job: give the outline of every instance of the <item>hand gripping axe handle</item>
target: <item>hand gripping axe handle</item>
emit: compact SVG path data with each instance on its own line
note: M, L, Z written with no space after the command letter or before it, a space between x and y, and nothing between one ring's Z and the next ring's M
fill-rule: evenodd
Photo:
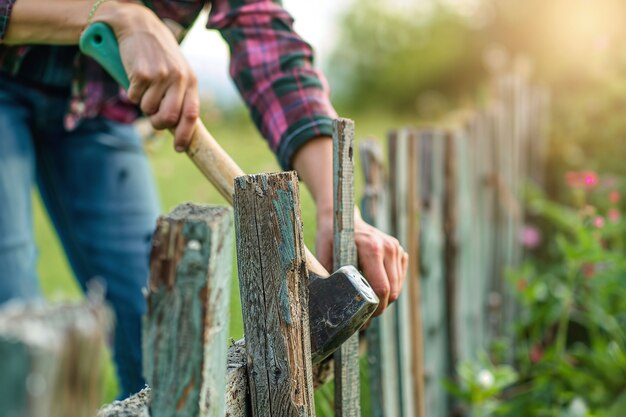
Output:
M376 309L379 301L372 289L362 275L352 266L344 266L330 276L309 250L305 247L307 268L309 272L309 313L312 357L313 363L318 363L336 350L339 346L364 325ZM198 119L192 139L186 153L205 176L217 189L224 198L232 205L234 189L234 179L245 174L233 160L221 147L208 131L202 122ZM88 27L81 36L79 45L82 52L96 60L123 88L128 89L130 83L122 63L116 38L111 28L103 22L96 22Z

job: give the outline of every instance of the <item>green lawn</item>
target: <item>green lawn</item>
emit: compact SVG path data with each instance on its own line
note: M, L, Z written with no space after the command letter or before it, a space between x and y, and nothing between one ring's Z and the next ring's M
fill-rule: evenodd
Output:
M151 143L148 148L150 157L159 188L163 212L168 212L178 204L189 201L197 203L216 204L226 204L222 198L184 155L175 154L168 137ZM207 126L215 137L230 155L238 162L245 172L252 173L279 171L278 166L272 153L248 120L243 118L235 118L231 120L222 120L215 122L207 122ZM81 293L74 281L62 251L46 216L37 200L35 207L35 222L39 252L39 270L43 291L48 298L55 301L80 298ZM356 118L357 138L372 136L383 138L388 127L401 126L401 120L370 115ZM238 286L236 278L236 260L233 255L233 277L232 284L230 334L231 338L239 338L243 335ZM315 217L313 203L306 189L301 188L301 205L306 243L310 248L314 248L315 226ZM106 402L110 401L116 396L117 386L112 366L108 364L104 397ZM360 181L359 168L357 159L357 197Z

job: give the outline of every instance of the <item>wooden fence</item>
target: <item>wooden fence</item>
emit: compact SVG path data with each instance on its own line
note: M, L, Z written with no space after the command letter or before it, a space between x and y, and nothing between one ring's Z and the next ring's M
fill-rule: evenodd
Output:
M458 112L430 127L394 129L388 137L386 163L379 141L362 141L360 151L365 183L362 212L367 221L396 236L410 254L409 272L402 296L366 330L368 375L373 417L443 417L459 412L441 383L452 376L459 360L472 360L496 337L508 333L507 324L515 313L515 303L505 284L505 269L520 263L521 249L518 238L524 220L520 193L526 176L541 181L545 138L547 95L516 75L506 75L494 82L493 99L480 109ZM160 219L154 234L144 331L144 372L150 388L127 400L101 407L97 417L163 416L306 417L315 415L313 391L335 373L335 416L361 416L359 369L359 335L354 335L334 356L334 360L312 367L309 337L308 292L297 178L294 173L242 176L235 181L234 216L230 208L184 204ZM0 315L0 386L12 388L0 391L0 417L83 416L95 415L101 378L100 360L108 324L106 308L93 301L73 307L47 307L43 310L7 309ZM353 229L354 124L344 119L335 121L335 216L334 267L356 263ZM233 216L235 228L245 339L227 344ZM42 328L54 332L54 343L34 337Z
M387 140L387 162L383 157L383 150L379 141L367 140L361 143L360 152L365 182L362 210L368 221L396 236L409 251L411 258L406 286L401 296L388 313L377 319L367 333L369 374L373 406L372 415L376 417L440 417L463 414L443 387L443 381L455 379L455 366L462 360L478 360L479 353L488 351L492 340L501 336L512 337L510 324L515 314L516 302L506 282L506 270L520 264L522 253L520 238L524 219L522 195L524 182L528 179L542 183L548 119L548 95L543 89L533 86L521 75L511 73L497 77L492 85L491 98L483 107L456 112L438 123L417 128L405 128L392 131Z

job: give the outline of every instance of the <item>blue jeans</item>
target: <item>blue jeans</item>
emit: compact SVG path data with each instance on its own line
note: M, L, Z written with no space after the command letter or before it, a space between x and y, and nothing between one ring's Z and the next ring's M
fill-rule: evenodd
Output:
M34 241L31 194L32 187L36 184L64 248L74 273L83 291L91 279L99 279L106 287L106 297L115 312L113 352L124 397L143 388L141 348L141 318L147 306L141 290L147 285L150 243L158 212L158 200L152 175L139 138L132 126L99 118L84 121L72 132L65 131L62 124L68 101L68 88L62 87L41 88L0 74L0 303L13 299L32 299L41 297L36 272L36 249ZM52 79L67 79L68 68L49 74Z

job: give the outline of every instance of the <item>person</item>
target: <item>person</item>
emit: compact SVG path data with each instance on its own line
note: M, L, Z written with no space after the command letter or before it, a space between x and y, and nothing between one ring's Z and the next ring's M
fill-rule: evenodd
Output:
M219 30L231 49L230 73L249 108L253 120L284 169L295 169L314 197L318 224L316 250L318 258L329 270L332 266L333 213L331 120L336 117L323 76L312 66L312 48L293 31L291 16L274 0L146 0L142 4L119 0L0 0L0 272L0 302L15 298L39 298L31 202L31 187L36 184L75 274L83 290L92 278L103 280L116 317L113 352L124 397L144 387L141 371L140 319L146 308L142 288L146 285L150 239L159 210L157 194L141 142L131 123L143 113L156 129L172 128L176 152L183 152L189 143L199 111L197 81L177 45L206 4L212 6L207 27ZM355 212L355 235L360 267L381 300L377 314L398 297L407 267L407 256L397 240L366 224ZM115 83L94 61L79 53L76 45L87 24L98 21L109 23L119 42L120 54L131 83L126 94Z

